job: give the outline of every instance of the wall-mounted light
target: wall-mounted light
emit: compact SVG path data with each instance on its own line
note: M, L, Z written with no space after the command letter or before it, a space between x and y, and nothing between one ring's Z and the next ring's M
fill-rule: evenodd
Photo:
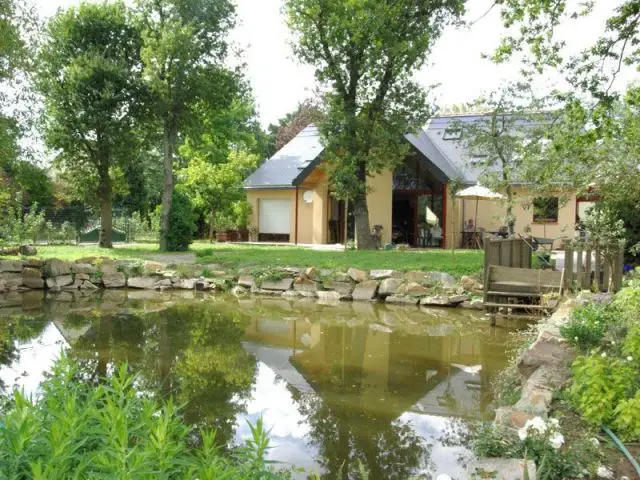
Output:
M307 204L311 204L313 200L313 192L314 191L308 190L304 192L303 197L303 201Z

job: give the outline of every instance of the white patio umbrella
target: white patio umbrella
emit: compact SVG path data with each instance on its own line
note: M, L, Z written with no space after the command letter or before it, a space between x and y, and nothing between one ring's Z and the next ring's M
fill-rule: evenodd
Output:
M479 184L466 188L457 193L456 197L465 199L466 200L476 200L475 216L474 221L474 231L477 231L477 222L478 202L481 200L496 200L504 198L504 196L498 193L494 192L483 186Z

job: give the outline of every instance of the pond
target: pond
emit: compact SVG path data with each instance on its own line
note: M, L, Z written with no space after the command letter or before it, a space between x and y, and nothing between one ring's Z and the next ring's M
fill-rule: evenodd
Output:
M448 446L441 438L457 419L479 419L492 415L490 383L505 365L509 331L503 327L491 327L481 314L462 310L395 307L365 303L341 303L332 305L268 298L239 300L232 297L138 291L105 291L95 296L46 299L35 292L3 298L0 310L0 383L5 390L16 386L37 395L38 385L63 348L94 377L108 375L116 364L125 360L138 376L137 388L183 403L188 424L217 428L217 441L230 448L250 437L250 423L262 417L270 430L272 459L336 478L338 473L357 472L361 462L374 479L403 479L422 470L453 475L464 468L459 459L468 453L463 448Z

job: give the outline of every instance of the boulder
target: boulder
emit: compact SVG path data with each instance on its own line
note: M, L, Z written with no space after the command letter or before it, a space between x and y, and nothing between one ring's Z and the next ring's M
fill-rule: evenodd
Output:
M70 275L72 272L70 263L56 259L50 259L45 262L45 270L47 278L63 276Z
M97 269L105 275L112 275L118 273L119 273L115 263L111 260L105 260L100 263L96 265Z
M518 368L522 375L528 378L537 369L541 366L547 366L555 368L563 368L574 360L575 355L569 348L568 343L561 337L558 327L546 327L541 330L537 338L531 346L523 353L518 364Z
M427 272L424 279L424 283L432 285L435 284L439 284L445 287L452 287L456 285L456 281L454 277L447 273L443 272Z
M482 299L471 299L473 300L468 300L463 302L460 306L463 308L469 309L482 310L483 308L484 303Z
M378 282L375 280L365 280L357 285L353 291L352 296L353 300L360 301L370 301L375 299L378 289Z
M253 276L249 275L241 275L238 280L238 282L237 282L239 286L244 287L251 289L255 286L255 280Z
M140 277L130 277L127 282L128 287L132 288L145 289L154 289L156 284L160 278L156 276L142 276Z
M282 292L281 296L286 299L295 299L302 295L300 294L303 292L299 292L294 290L289 290Z
M174 288L186 290L193 290L197 281L197 279L193 278L187 278L183 279L179 279L174 283L173 284Z
M381 280L393 277L395 274L394 270L371 270L369 274L369 278L373 280Z
M97 290L99 287L87 280L83 280L80 288L83 290Z
M32 268L28 267L23 269L22 274L22 284L28 288L37 289L43 289L45 284L45 283L42 277L42 273L40 269Z
M156 282L155 287L157 289L167 289L172 287L172 283L170 278L163 278Z
M337 292L344 298L350 298L355 286L353 283L346 281L328 281L324 283L324 287L329 290L333 290Z
M285 278L278 280L267 280L263 282L260 287L262 290L281 291L285 291L291 289L293 282L293 278Z
M238 297L244 297L249 295L249 290L245 287L238 285L237 285L232 288L230 293L235 296Z
M381 283L377 294L381 297L386 297L395 294L399 287L402 285L403 281L402 279L394 278L385 278Z
M37 250L35 246L31 245L22 245L19 247L19 251L20 255L27 256L32 256L37 255Z
M426 296L430 294L430 290L426 287L414 282L406 284L405 288L400 288L397 293L400 294L412 296L417 297L421 297Z
M532 419L538 415L520 410L513 407L501 407L496 409L496 413L494 423L513 429L520 429L525 425L526 421Z
M478 290L478 288L482 286L479 282L472 277L468 276L462 276L461 279L459 283L461 288L466 292L472 292Z
M412 283L416 283L420 284L424 281L426 277L426 273L418 271L411 271L404 274L404 278L407 282Z
M314 267L309 267L304 270L304 274L307 278L315 280L316 278L317 280L318 273L316 268Z
M73 284L74 282L73 276L69 274L65 275L62 275L46 278L46 284L48 288L53 289L54 287L58 287L62 288Z
M325 291L321 290L317 292L318 299L320 303L335 303L343 299L341 294L337 291Z
M88 263L76 263L72 265L72 270L77 274L83 274L92 275L96 273L98 269L94 266Z
M364 271L353 267L352 267L348 269L347 274L352 280L359 283L362 282L366 281L368 278L367 272Z
M101 280L105 288L121 288L126 286L126 278L123 272L115 272L111 273L103 273Z
M466 301L467 301L468 297L465 295L454 295L448 297L449 303L450 305L455 306L459 305Z
M420 304L426 306L450 306L449 297L442 295L433 296L425 297L420 300Z
M413 305L417 305L419 301L418 297L399 295L393 295L386 297L385 302L389 304L396 304Z
M308 294L307 296L315 296L318 289L318 283L310 279L306 275L296 278L293 284L293 289L297 292Z
M23 262L20 260L0 260L0 273L21 273L23 268Z
M2 284L4 290L13 290L22 285L23 281L22 273L7 272L5 273L0 273L0 284Z

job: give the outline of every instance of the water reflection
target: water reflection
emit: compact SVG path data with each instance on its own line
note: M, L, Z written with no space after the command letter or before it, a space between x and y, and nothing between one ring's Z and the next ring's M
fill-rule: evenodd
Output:
M164 398L172 397L185 406L184 416L191 425L216 428L221 445L229 446L250 436L246 420L254 421L262 415L274 441L273 458L321 472L325 478L355 478L360 464L371 472L371 478L406 478L420 470L455 473L458 450L441 445L437 440L451 418L480 417L490 411L489 381L505 363L506 330L491 328L483 319L465 312L381 307L368 304L320 305L314 302L293 304L279 299L237 300L224 297L159 297L149 292L104 292L108 295L65 302L46 301L30 314L25 314L23 305L17 310L0 309L0 361L6 366L0 373L5 382L33 388L52 359L51 348L61 338L71 355L82 362L91 380L110 374L115 363L127 361L131 370L138 373L138 388ZM26 378L15 374L20 368L25 368Z

